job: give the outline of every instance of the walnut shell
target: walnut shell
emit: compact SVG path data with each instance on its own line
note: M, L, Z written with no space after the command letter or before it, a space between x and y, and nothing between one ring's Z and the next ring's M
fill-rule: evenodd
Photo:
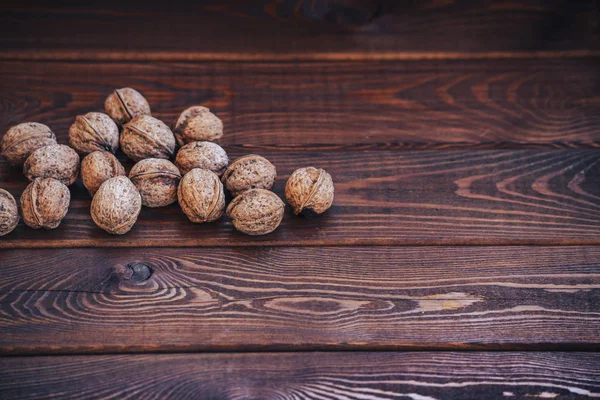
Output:
M144 159L134 165L129 174L129 178L138 190L141 196L143 205L149 207L162 207L171 204L177 200L177 190L181 177L181 173L174 164L167 160L154 158L152 159Z
M65 145L58 144L43 147L38 149L31 154L26 161L23 168L23 173L28 179L32 181L37 178L53 178L68 186L75 182L79 173L80 156L71 148Z
M112 153L105 151L96 151L87 155L81 162L81 176L84 185L92 197L100 187L102 183L111 178L117 176L124 176L126 175L124 167Z
M14 230L17 225L19 220L19 216L17 204L13 196L7 191L3 189L0 189L0 236L4 236Z
M228 165L229 160L226 151L220 146L211 142L190 142L179 149L177 154L175 163L183 175L195 168L207 169L221 177Z
M70 193L68 188L64 184L57 180L52 178L35 179L35 180L27 186L20 199L23 219L28 226L35 229L43 228L48 229L53 229L58 227L63 219L67 214L70 202Z
M221 120L207 108L203 106L193 106L183 111L177 121L175 127L174 131L179 147L191 142L200 141L214 141L220 139L223 135L223 124Z
M325 170L312 167L307 167L295 170L288 179L285 189L285 197L296 215L302 213L303 215L310 216L321 214L331 207L334 197L334 186L331 177Z
M275 166L263 157L256 155L247 155L239 158L229 165L227 169L223 174L221 180L229 192L234 196L236 196L245 191L251 189L265 189L270 190L275 182L277 175Z
M133 119L124 126L120 139L121 148L126 155L136 162L148 158L156 158L169 159L173 157L175 149L175 139L170 129L161 121L148 115L143 115Z
M178 197L179 203L183 211L192 222L198 223L215 221L222 216L225 206L225 199L223 186L217 175L208 170L198 169L192 169L181 180L178 190Z
M45 146L57 144L55 135L48 126L34 122L28 122L19 124L10 128L3 137L1 145L1 151L3 156L10 164L18 166L23 165L27 158L36 150Z
M74 122L69 129L69 142L72 147L81 154L88 154L95 151L100 150L108 151L113 153L117 150L119 143L119 131L117 126L113 120L107 115L99 112L90 112L84 115L80 115L76 117Z
M130 121L134 118L138 116L151 114L150 106L142 94L131 88L120 88L122 89L117 89L106 98L104 106L106 112L117 124L122 125Z
M126 233L132 228L138 217L141 210L142 204L141 197L135 185L125 176L117 176L106 181L102 184L94 196L91 205L90 213L95 224L109 233L117 235L121 235Z
M282 200L274 193L268 190L262 189L252 189L242 193L233 200L229 205L227 209L227 216L231 218L234 226L238 230L249 235L264 235L273 232L281 223L284 213L285 206Z

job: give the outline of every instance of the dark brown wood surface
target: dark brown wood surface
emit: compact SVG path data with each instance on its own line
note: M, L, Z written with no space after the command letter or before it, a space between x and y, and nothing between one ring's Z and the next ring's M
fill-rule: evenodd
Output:
M600 300L600 247L500 247L316 247L191 249L118 249L2 250L0 354L170 351L362 349L598 349L600 344L600 319L597 305Z

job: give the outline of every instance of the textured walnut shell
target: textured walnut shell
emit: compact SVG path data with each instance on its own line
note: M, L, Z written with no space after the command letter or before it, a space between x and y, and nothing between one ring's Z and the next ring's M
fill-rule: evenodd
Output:
M195 168L206 169L211 171L221 177L228 165L229 160L226 151L220 146L211 142L191 142L180 148L177 154L175 163L183 175Z
M177 189L181 178L181 174L177 167L168 160L160 159L144 159L133 166L129 174L129 178L138 190L141 196L143 205L149 207L162 207L171 204L177 200Z
M142 204L141 197L138 191L131 181L126 176L119 176L110 179L104 182L94 196L91 205L91 216L96 225L111 234L120 235L127 233L133 226L136 221L141 210Z
M188 143L198 141L214 141L220 139L223 135L223 124L221 120L207 108L202 106L193 106L183 111L177 121L175 127L174 131L178 144L181 146Z
M27 122L12 127L7 131L3 137L1 145L1 151L3 156L10 164L19 166L23 165L27 158L36 150L42 147L57 144L55 135L48 126L34 122Z
M126 174L123 166L113 154L106 151L96 151L87 155L81 162L81 174L83 183L92 197L102 184L107 180L116 176L125 176Z
M253 189L244 192L235 198L229 205L227 209L227 216L231 218L234 226L238 230L249 235L264 235L273 232L281 223L284 213L285 206L282 200L274 193L268 190L262 189Z
M296 215L301 214L308 216L313 216L323 213L331 207L334 197L334 187L331 177L325 170L312 167L308 167L298 169L292 173L286 184L285 191L285 197Z
M184 176L179 184L178 193L178 197L179 203L183 211L192 222L198 223L215 221L222 216L225 206L225 199L223 187L217 175L210 171L201 169L193 169Z
M4 236L14 230L17 225L19 220L19 216L17 204L13 196L7 191L3 189L0 189L0 236Z
M72 147L81 154L88 154L95 151L102 150L115 153L119 145L119 131L117 126L113 120L107 115L99 112L91 112L84 115L77 116L74 122L69 129L69 142Z
M248 155L239 158L232 163L230 165L223 174L221 180L229 192L234 196L236 196L245 191L251 189L265 189L270 190L275 182L277 175L275 166L263 157L256 155Z
M120 139L121 148L126 155L134 161L138 161L148 158L154 158L169 159L173 157L175 148L175 139L170 129L161 121L148 115L143 115L133 119L124 126Z
M68 188L58 180L51 178L44 179L37 179L27 186L20 199L23 219L28 226L35 229L43 228L48 229L53 229L59 226L62 220L67 214L70 202L70 193Z
M75 182L79 174L80 160L79 155L71 148L65 145L61 145L57 144L43 147L33 152L26 161L23 168L23 173L28 179L32 181L37 178L53 178L68 186Z
M134 118L138 116L151 114L150 106L142 94L131 88L120 88L122 89L117 89L106 98L104 105L106 113L118 124L122 125L130 121Z

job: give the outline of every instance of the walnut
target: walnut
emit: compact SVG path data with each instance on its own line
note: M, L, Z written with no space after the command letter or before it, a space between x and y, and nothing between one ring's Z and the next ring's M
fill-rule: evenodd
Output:
M207 169L215 173L220 177L227 167L229 162L227 154L221 146L211 142L190 142L179 149L175 163L183 175L195 168Z
M63 219L67 214L70 202L70 193L68 188L58 180L51 178L34 179L35 180L27 186L20 199L23 219L28 226L35 229L43 228L48 229L53 229L58 227Z
M109 151L115 153L119 145L119 131L117 126L113 120L107 115L99 112L90 112L86 114L77 116L74 122L69 129L69 142L72 147L81 154L87 154L99 150Z
M117 89L106 98L104 105L106 113L118 124L122 125L130 121L134 118L138 116L151 114L150 106L142 94L131 88L120 88L122 89Z
M109 179L102 184L94 196L91 205L91 216L96 225L111 234L120 235L127 233L132 227L136 221L141 210L142 205L141 196L133 183L126 176L119 176Z
M275 166L263 157L256 155L246 155L235 160L226 170L223 174L221 180L229 192L234 196L236 196L245 191L251 189L271 189L276 179L277 175Z
M283 218L285 205L281 199L271 191L263 189L253 189L244 192L235 198L229 205L227 209L227 214L232 220L234 227L238 230L249 235L264 235L272 232L279 226Z
M129 178L138 190L141 196L143 205L149 207L162 207L171 204L177 200L177 189L181 178L181 174L175 165L168 160L151 158L142 160L133 166L129 174Z
M106 151L96 151L87 155L81 162L81 175L83 183L92 197L104 181L116 176L125 176L126 174L123 166L113 154Z
M223 134L223 124L221 120L207 108L202 106L193 106L183 111L177 121L174 131L179 147L191 142L200 141L214 141L220 139Z
M175 139L170 129L161 121L148 115L143 115L133 119L124 126L120 139L121 148L126 155L136 162L148 158L156 158L169 159L173 157L175 149Z
M295 170L287 181L285 189L285 197L296 215L301 213L306 216L312 216L321 214L331 207L334 197L334 187L331 177L325 170L312 167L308 167Z
M2 139L1 146L1 151L3 156L11 165L22 166L27 158L36 150L45 146L57 144L55 135L48 126L34 122L27 122L11 127L5 134Z
M196 223L209 222L215 221L222 216L225 206L225 199L223 186L217 175L208 170L198 169L192 169L181 180L178 190L178 198L181 208L191 221Z
M0 236L4 236L14 230L17 225L19 220L19 216L17 204L13 196L7 191L3 189L0 189Z
M36 150L29 156L24 165L23 170L24 175L31 181L37 178L53 178L68 186L75 182L79 173L79 165L80 159L78 154L71 148L65 145L58 144L43 147Z

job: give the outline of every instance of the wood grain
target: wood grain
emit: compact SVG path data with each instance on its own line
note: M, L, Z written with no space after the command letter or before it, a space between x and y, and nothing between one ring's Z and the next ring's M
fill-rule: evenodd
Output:
M198 354L93 356L0 358L0 393L3 399L92 398L109 398L132 399L142 398L199 399L320 399L345 399L350 400L403 399L428 400L462 398L478 399L545 398L567 399L600 397L599 355L586 353L380 353L337 353Z
M600 147L600 88L598 84L599 58L577 60L534 60L383 62L267 63L227 62L175 63L86 63L0 62L0 133L23 121L37 121L49 125L56 133L61 143L68 143L68 129L77 114L103 110L104 99L115 87L132 86L143 92L150 102L154 115L172 126L181 111L191 105L203 104L213 109L224 122L226 132L221 144L249 151L266 149L313 150L400 149L546 148Z
M0 354L55 354L166 351L250 351L254 350L481 349L600 349L600 319L597 305L600 300L600 247L409 247L160 249L106 249L2 250L0 268Z

